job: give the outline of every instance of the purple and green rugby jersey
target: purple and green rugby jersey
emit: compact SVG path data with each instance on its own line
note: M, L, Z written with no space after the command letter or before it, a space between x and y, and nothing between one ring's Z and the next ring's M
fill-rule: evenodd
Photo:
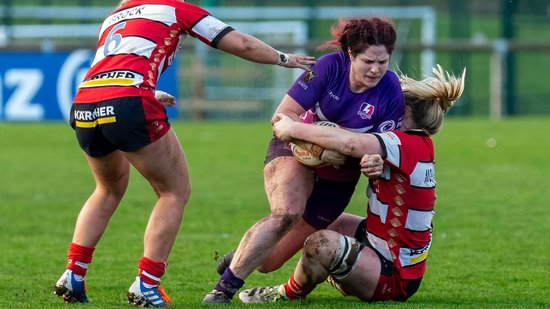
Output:
M405 106L403 95L399 80L395 73L388 70L376 86L362 93L355 93L350 90L349 82L350 60L343 52L336 52L320 57L310 72L305 72L297 79L289 90L288 95L298 102L307 112L304 122L312 122L318 120L326 120L336 123L345 129L355 132L383 132L398 129L403 119ZM346 181L359 178L359 164L354 161L352 166L336 169L329 167L317 169L318 176L329 179Z

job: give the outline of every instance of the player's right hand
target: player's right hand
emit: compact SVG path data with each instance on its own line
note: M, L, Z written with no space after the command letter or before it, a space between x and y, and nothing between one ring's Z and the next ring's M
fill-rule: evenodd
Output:
M383 170L384 162L380 155L376 154L373 155L365 154L360 161L361 171L364 175L370 178L377 178L382 174Z

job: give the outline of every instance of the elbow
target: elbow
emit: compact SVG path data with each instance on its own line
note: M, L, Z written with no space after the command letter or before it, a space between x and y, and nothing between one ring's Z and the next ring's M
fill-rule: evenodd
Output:
M247 36L242 36L241 39L237 53L242 56L248 58L247 55L251 55L258 48L257 43L256 41L251 38Z
M357 151L359 148L357 141L351 138L349 138L345 140L344 139L341 149L338 151L342 154L348 156L357 156Z
M236 31L231 31L223 37L217 45L217 48L221 50L232 54L245 59L249 60L252 54L253 56L255 51L258 48L257 43L253 38L245 34L240 33Z

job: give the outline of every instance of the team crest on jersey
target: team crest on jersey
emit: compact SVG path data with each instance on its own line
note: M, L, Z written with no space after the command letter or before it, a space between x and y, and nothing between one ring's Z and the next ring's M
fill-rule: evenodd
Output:
M358 115L363 119L371 119L374 113L375 109L376 108L372 105L366 102L362 102L364 103L361 105L359 112L358 110Z
M304 76L304 81L307 82L308 82L314 79L316 75L315 75L314 71L308 71Z

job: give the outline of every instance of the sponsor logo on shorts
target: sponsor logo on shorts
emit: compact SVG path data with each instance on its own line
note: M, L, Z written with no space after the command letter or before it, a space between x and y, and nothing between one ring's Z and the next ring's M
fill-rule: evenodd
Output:
M92 110L75 110L74 113L75 125L80 128L91 128L95 127L100 124L112 123L116 122L116 117L115 112L113 106L101 106L103 107L98 107Z

